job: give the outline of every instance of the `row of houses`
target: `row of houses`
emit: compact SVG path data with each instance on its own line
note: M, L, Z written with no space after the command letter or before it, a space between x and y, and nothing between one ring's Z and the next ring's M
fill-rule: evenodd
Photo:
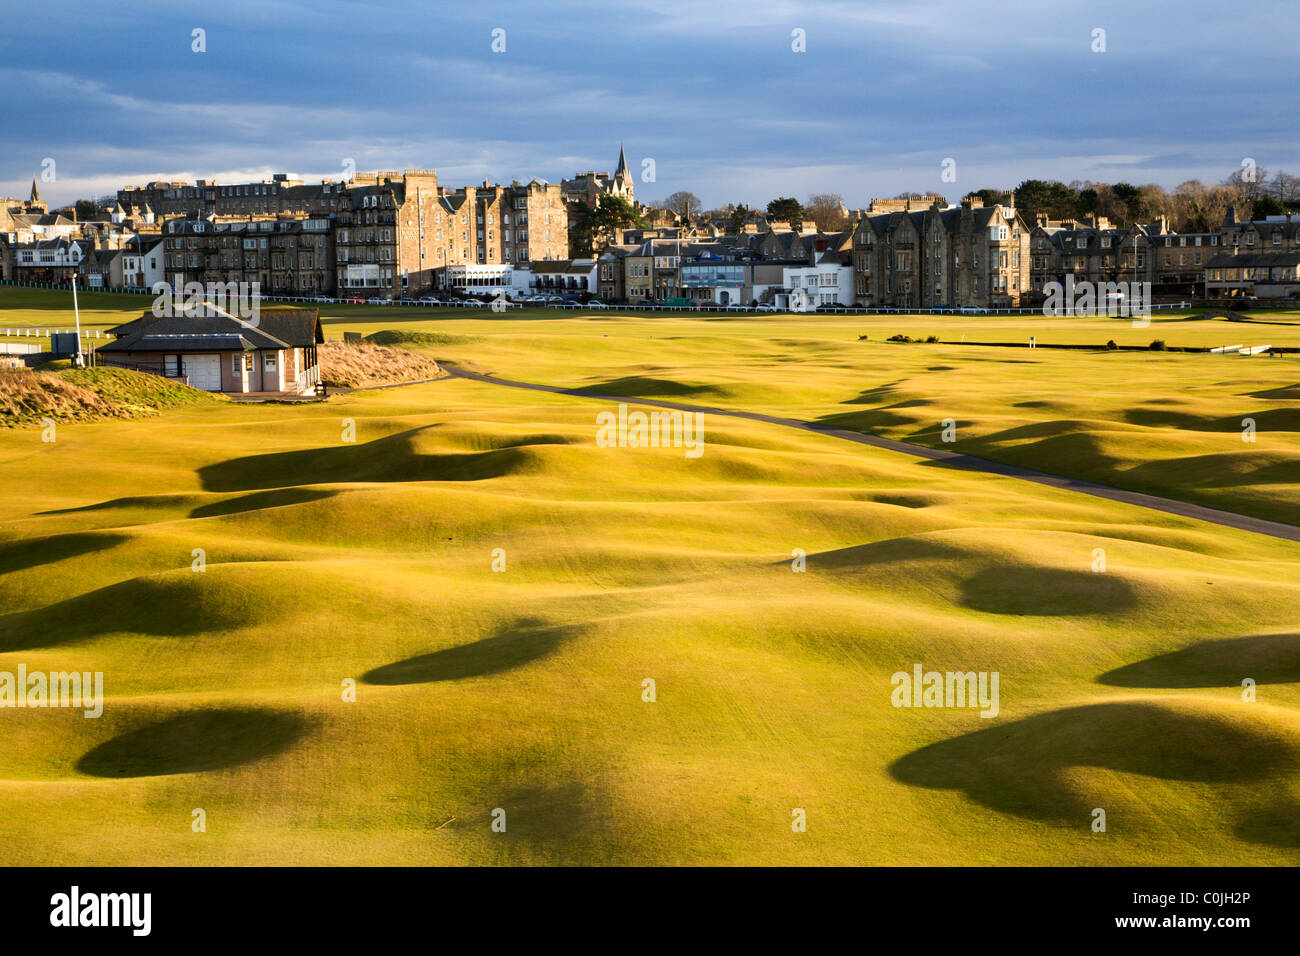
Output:
M1300 295L1300 216L1239 219L1234 207L1216 232L1176 234L1165 219L1118 228L1102 217L1024 222L1010 192L989 205L972 196L955 205L938 196L873 201L867 209L848 212L849 228L823 233L811 222L790 226L753 213L730 235L718 220L677 227L661 211L646 210L651 225L624 231L593 260L570 259L569 223L610 195L635 203L627 159L621 148L615 173L588 171L556 185L535 179L525 184L442 187L433 169L358 173L348 181L308 184L281 174L261 183L158 182L120 189L113 207L91 222L48 210L34 182L28 201L0 200L0 279L63 283L76 271L87 287L151 286L155 283L258 283L264 294L413 298L442 291L490 295L541 291L595 295L609 302L748 304L807 309L829 304L910 308L1026 306L1040 302L1050 282L1150 282L1154 295L1279 298Z
M20 205L6 201L7 217L0 217L0 279L66 282L93 250L103 253L93 271L116 285L150 284L147 277L114 260L127 252L124 236L146 236L162 242L161 273L170 282L258 282L266 293L345 294L400 299L441 288L447 267L474 264L526 264L534 260L564 259L568 254L568 208L559 185L534 180L527 184L466 186L452 191L438 185L435 171L409 169L402 172L359 173L347 182L293 183L280 177L269 183L225 185L202 181L195 185L158 183L119 190L117 202L102 220L81 223L45 211L34 182L32 199Z
M987 206L973 197L956 206L941 200L877 200L857 215L849 230L825 234L808 222L797 229L770 224L767 231L701 238L665 235L609 246L599 259L597 288L601 297L612 301L762 305L802 311L828 305L915 308L972 305L1006 307L1019 305L1030 290L1029 232L1009 195L1006 203Z
M622 238L638 240L611 245L599 259L597 288L602 297L612 301L737 303L803 310L823 305L911 308L1010 308L1038 305L1045 297L1049 282L1064 283L1069 275L1095 283L1147 282L1155 295L1184 300L1195 296L1277 298L1300 296L1300 216L1274 216L1257 220L1241 219L1231 208L1218 232L1178 234L1166 219L1120 228L1099 217L1054 222L1040 215L1030 227L1015 209L1013 193L992 204L971 196L956 205L939 198L874 200L868 209L855 213L849 231L823 234L809 223L799 230L769 225L766 232L729 236L672 230L628 230Z
M1150 283L1157 294L1181 296L1284 298L1300 295L1300 216L1280 215L1255 220L1239 219L1236 207L1230 208L1218 232L1178 233L1171 230L1167 219L1117 228L1102 217L1055 221L1039 216L1031 235L1031 288L1039 293L1047 282L1060 281L1066 273L1094 282L1137 281Z

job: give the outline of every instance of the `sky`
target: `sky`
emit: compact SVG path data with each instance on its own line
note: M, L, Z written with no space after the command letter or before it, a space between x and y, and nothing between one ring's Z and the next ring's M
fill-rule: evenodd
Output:
M6 4L0 56L0 195L27 197L32 178L54 206L158 179L258 181L280 171L311 181L341 177L350 159L358 170L434 168L442 185L562 179L589 169L611 172L624 143L640 201L690 189L709 207L833 191L857 209L874 197L933 190L955 198L977 188L1010 188L1026 178L1157 183L1171 188L1188 179L1218 182L1247 161L1300 175L1299 16L1295 0L1178 3L936 0L901 2L756 0L470 3L327 0L226 0L204 3L156 2Z

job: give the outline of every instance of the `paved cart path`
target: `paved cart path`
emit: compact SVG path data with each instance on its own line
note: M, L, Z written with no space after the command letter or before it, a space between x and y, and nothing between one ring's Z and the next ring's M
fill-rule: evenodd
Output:
M499 386L526 389L578 397L738 418L804 430L919 458L941 462L964 469L1024 480L1240 530L1300 542L1300 527L1239 514L1154 495L1120 489L1083 480L1059 476L950 451L936 449L851 430L831 427L807 421L751 412L638 397L605 395L591 391L515 381L470 371L445 362L440 365L449 375Z

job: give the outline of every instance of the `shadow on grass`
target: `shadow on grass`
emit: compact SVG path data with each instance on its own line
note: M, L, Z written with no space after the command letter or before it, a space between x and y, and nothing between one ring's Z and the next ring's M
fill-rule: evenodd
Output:
M971 799L993 810L1035 819L1067 822L1081 828L1089 827L1094 800L1074 789L1062 772L1073 767L1096 767L1162 779L1211 783L1242 784L1265 779L1280 772L1293 772L1300 763L1295 745L1236 723L1143 702L1118 702L1061 709L970 733L919 749L890 765L892 777L908 785L964 791Z
M126 496L87 505L37 512L40 516L70 514L100 511L104 510L138 508L166 509L191 503L195 496L188 494L166 494L158 495Z
M163 637L191 637L205 632L250 625L259 620L259 606L246 587L238 582L214 586L205 581L206 576L184 571L138 577L104 587L44 607L0 616L0 653L64 645L115 631Z
M807 559L809 565L838 570L864 569L893 563L926 560L953 560L970 556L968 551L942 542L923 537L898 537L812 554ZM789 559L781 559L776 565L789 565Z
M199 518L223 516L316 501L335 496L337 492L333 490L301 488L283 488L259 492L196 507L189 514L189 518Z
M540 621L527 619L502 633L467 644L459 645L378 667L363 675L363 682L376 685L401 685L437 682L492 675L513 669L552 654L572 633L567 627L543 627Z
M614 396L662 398L720 394L723 390L710 386L693 386L671 380L639 376L628 376L602 383L583 386L573 391Z
M1009 564L988 567L965 579L961 585L961 603L970 609L997 614L1056 616L1117 613L1137 607L1137 597L1129 583L1118 575L1031 566L1023 564Z
M1279 635L1266 635L1206 641L1184 649L1128 664L1101 675L1097 681L1105 685L1140 688L1240 687L1242 679L1249 677L1257 683L1284 683L1300 681L1300 633Z
M416 450L413 439L424 429L418 428L368 442L248 456L205 466L198 473L205 490L221 492L247 491L315 484L347 482L475 481L504 476L522 470L532 457L526 448L515 446L470 453L423 454Z
M108 533L71 533L34 538L13 540L0 544L0 573L10 573L106 550L130 539L127 535Z
M258 709L210 709L186 713L148 724L110 739L85 754L76 765L80 772L97 777L126 778L200 772L227 768L286 751L302 737L309 724L300 714Z

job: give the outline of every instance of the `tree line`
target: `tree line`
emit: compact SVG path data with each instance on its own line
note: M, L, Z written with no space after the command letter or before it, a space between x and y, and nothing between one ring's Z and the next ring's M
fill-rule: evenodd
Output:
M1230 208L1236 205L1238 219L1257 218L1300 211L1300 179L1280 170L1270 175L1264 168L1250 165L1235 171L1216 185L1193 179L1181 183L1171 191L1157 184L1134 185L1126 182L1107 183L1079 179L1066 184L1059 181L1025 180L1014 189L1015 204L1023 219L1032 226L1040 212L1055 220L1103 216L1119 228L1167 217L1171 230L1181 233L1217 232ZM1003 201L1007 190L982 189L966 194L989 203Z

